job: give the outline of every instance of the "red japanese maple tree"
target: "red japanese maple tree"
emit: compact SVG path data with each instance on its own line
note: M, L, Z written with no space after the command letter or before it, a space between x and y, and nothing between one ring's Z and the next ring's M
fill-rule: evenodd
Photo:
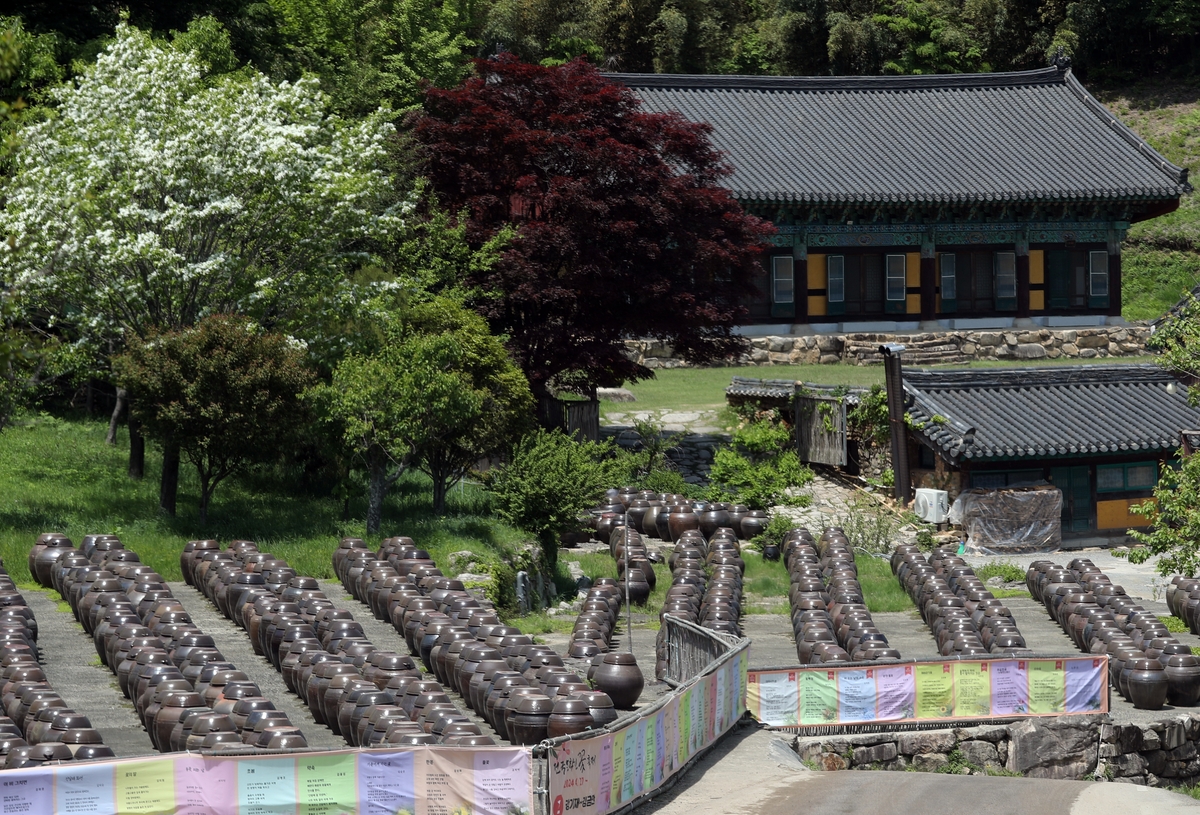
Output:
M482 293L474 303L496 332L508 336L511 350L538 395L553 388L584 394L653 375L624 354L625 338L656 338L671 344L679 355L699 363L741 352L745 342L731 331L745 312L739 301L754 290L751 281L773 225L747 214L719 181L731 171L708 137L710 127L670 115L645 112L633 92L580 59L555 68L531 65L507 54L476 62L476 74L453 90L430 89L414 133L423 146L427 176L443 207L469 215L468 239L478 245L509 224L518 229L499 262L470 282Z

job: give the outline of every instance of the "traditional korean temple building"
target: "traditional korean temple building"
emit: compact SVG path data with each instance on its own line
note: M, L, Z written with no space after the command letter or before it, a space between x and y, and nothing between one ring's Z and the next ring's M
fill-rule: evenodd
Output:
M1200 411L1189 404L1186 387L1158 365L1110 365L1072 365L1032 368L960 370L903 369L902 378L908 418L912 485L948 490L952 496L968 488L996 489L1042 483L1052 484L1063 492L1062 529L1064 533L1117 532L1144 524L1144 518L1129 513L1129 507L1150 497L1163 463L1174 460L1200 427Z
M774 222L780 230L759 282L760 296L747 304L758 333L788 333L792 329L831 332L1006 328L1011 326L1080 327L1119 322L1121 310L1121 242L1130 224L1175 210L1189 186L1186 169L1174 166L1119 121L1080 84L1064 61L1046 69L1014 73L886 77L777 77L616 74L653 112L673 111L713 127L712 141L727 154L734 173L724 181L748 211Z

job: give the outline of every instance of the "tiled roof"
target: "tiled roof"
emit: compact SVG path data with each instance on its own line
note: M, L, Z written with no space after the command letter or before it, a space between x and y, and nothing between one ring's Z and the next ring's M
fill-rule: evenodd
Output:
M779 399L790 400L795 392L796 382L792 380L773 379L775 380L750 378L734 376L731 384L726 390L726 396Z
M1156 365L1072 365L1055 367L956 371L904 370L903 375L909 417L924 428L919 431L950 460L978 460L1108 454L1147 451L1173 450L1181 445L1181 430L1200 427L1200 411L1187 403L1187 389ZM1166 387L1176 382L1175 394Z
M1069 71L1054 67L1028 72L900 77L772 77L610 74L634 90L650 112L677 111L689 120L711 124L713 142L726 153L734 171L725 184L743 201L782 201L812 204L933 204L985 201L1047 202L1175 199L1188 190L1187 171L1170 163L1126 127L1084 89Z
M731 384L725 391L728 396L790 400L796 394L798 386L805 395L832 397L841 396L847 405L857 405L861 397L869 389L858 387L848 388L847 387L780 379L763 379L733 376Z

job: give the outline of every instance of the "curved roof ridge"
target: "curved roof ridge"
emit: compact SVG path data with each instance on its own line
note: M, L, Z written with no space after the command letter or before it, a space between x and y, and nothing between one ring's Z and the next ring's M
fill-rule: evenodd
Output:
M1095 114L1115 132L1148 158L1157 164L1159 168L1174 181L1184 187L1190 192L1193 188L1188 179L1189 169L1174 164L1164 157L1151 145L1118 119L1077 80L1071 70L1067 69L1065 76L1066 86Z
M1025 71L964 74L890 75L884 76L782 76L623 73L606 73L606 77L619 81L631 88L642 88L760 90L799 90L835 92L848 90L881 91L1002 87L1012 87L1032 85L1063 84L1066 74L1058 68L1050 67Z

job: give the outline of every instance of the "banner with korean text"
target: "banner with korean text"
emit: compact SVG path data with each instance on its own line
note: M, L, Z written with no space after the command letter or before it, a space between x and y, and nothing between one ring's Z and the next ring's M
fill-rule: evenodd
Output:
M924 662L899 662L849 666L810 666L748 672L746 702L751 715L767 725L797 729L887 722L896 723L1005 718L1082 713L1108 712L1107 656L1018 659L1003 657Z
M213 756L174 754L154 758L72 764L0 772L0 815L54 813L77 815L396 815L403 812L412 815L511 815L532 811L531 753L525 748L455 748L439 746L394 750L307 752L289 755Z
M549 757L550 815L604 815L651 791L680 771L693 756L713 743L739 720L745 710L748 651L744 648L739 654L714 670L691 681L673 693L664 705L652 707L646 714L631 720L618 730L597 737L574 739L555 745Z

